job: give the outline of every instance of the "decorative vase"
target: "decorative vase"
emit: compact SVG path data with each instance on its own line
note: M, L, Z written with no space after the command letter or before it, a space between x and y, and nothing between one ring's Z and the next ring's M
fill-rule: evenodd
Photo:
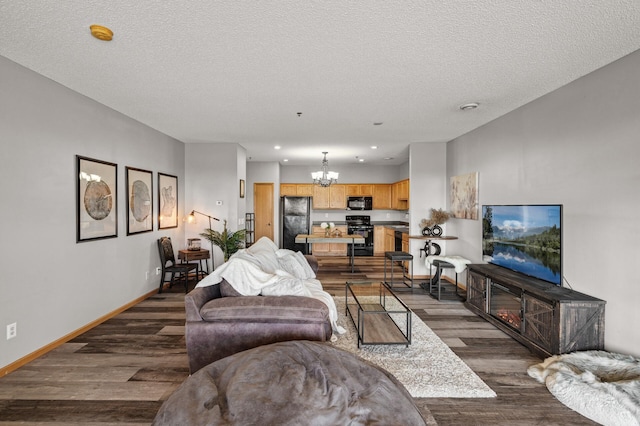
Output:
M326 228L325 229L325 237L330 237L330 232L331 232L329 227L328 227Z

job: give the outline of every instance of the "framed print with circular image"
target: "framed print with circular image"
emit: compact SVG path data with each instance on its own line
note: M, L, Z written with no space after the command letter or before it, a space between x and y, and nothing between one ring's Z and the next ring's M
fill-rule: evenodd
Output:
M76 155L76 169L77 173L76 192L76 242L82 242L117 237L118 226L117 219L117 164L113 163Z
M149 232L153 230L153 195L152 172L145 170L126 166L126 179L127 195L126 200L127 222L127 235Z

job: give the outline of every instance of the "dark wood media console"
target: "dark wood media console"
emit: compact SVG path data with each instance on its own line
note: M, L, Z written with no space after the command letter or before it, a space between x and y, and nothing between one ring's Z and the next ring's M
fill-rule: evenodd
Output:
M523 275L495 265L485 264L469 264L468 269L466 306L472 311L488 321L542 357L582 350L604 350L604 337L605 301L534 278Z

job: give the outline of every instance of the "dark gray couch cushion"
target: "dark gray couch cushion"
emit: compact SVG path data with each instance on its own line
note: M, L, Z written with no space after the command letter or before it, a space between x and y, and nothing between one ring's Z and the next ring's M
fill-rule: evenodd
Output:
M321 301L313 298L294 296L267 297L261 296L243 296L241 297L225 297L208 301L200 310L200 315L205 322L213 323L217 322L236 323L242 322L255 323L325 323L330 320L328 307Z

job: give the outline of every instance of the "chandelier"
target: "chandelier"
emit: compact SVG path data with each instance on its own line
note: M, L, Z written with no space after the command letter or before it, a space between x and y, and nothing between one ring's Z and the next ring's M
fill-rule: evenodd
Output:
M321 170L316 172L311 173L313 179L313 183L321 186L322 187L327 187L333 184L337 183L339 173L335 172L329 171L329 166L328 161L326 158L326 154L329 152L323 152L324 156L322 163Z

